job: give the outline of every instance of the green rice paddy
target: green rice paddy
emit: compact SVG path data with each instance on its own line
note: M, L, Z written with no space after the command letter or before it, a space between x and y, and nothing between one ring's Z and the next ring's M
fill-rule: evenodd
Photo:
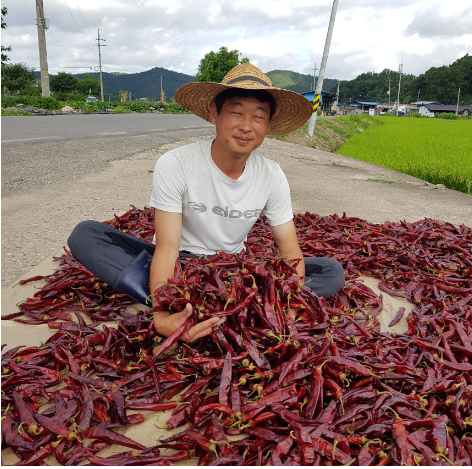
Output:
M370 162L402 172L434 184L441 184L450 189L472 194L472 120L417 119L402 117L376 117L383 125L374 127L353 136L337 150L339 154L361 160Z

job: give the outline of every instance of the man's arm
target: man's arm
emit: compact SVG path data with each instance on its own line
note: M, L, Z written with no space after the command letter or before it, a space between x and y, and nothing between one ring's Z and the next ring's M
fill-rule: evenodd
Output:
M175 263L178 257L182 230L182 213L177 213L167 212L155 209L155 218L156 246L151 265L149 282L153 307L157 304L154 294L155 290L163 285L169 278L173 277ZM154 313L154 326L157 332L166 337L172 334L192 313L192 308L190 304L187 304L185 310L180 313L171 314L169 311L158 311ZM200 323L191 328L181 339L187 342L193 341L211 333L212 324L220 325L225 321L216 317Z
M155 222L156 244L150 270L150 285L151 295L159 287L166 283L169 278L173 277L175 262L178 257L182 230L182 213L177 213L167 212L155 209ZM153 295L152 301L154 307L157 301Z
M279 249L280 256L288 260L302 259L301 260L297 267L298 276L305 276L305 265L303 259L303 255L299 245L293 220L287 222L277 226L272 226L271 229L278 247Z
M271 229L278 247L280 256L290 261L297 259L301 259L296 269L299 276L305 276L305 266L302 252L299 245L293 220L291 220L283 224L276 226L272 226ZM293 308L287 311L287 316L293 320L297 318L297 313Z

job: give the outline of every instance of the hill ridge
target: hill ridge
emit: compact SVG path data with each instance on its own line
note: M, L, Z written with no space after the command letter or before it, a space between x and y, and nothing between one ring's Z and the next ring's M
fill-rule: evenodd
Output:
M130 92L133 98L154 98L159 100L161 88L161 75L162 77L162 88L164 91L167 99L173 97L177 89L184 84L194 81L195 76L183 74L159 67L155 67L147 71L127 74L119 74L112 72L102 72L105 100L110 95L116 95L121 91L126 91ZM311 92L313 85L313 77L288 70L276 70L265 73L271 80L274 86L300 93ZM338 82L334 79L325 79L323 89L327 91ZM90 72L88 76L99 78L99 72ZM83 80L84 73L72 75Z

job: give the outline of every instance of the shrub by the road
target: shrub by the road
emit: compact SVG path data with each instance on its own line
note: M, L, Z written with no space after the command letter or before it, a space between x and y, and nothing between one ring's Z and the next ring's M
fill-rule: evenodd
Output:
M118 114L121 114L132 113L133 111L126 107L122 106L118 106L114 108L114 112Z
M116 102L109 103L100 101L88 103L85 102L87 96L81 96L73 94L61 93L54 93L52 97L28 96L2 97L2 108L18 107L35 108L53 111L57 111L65 106L69 106L76 110L83 110L87 112L98 112L103 110L120 108L120 110L125 109L131 112L145 113L159 111L166 113L189 113L184 108L171 99L164 103L151 101L125 101L124 103Z
M2 109L1 112L1 116L31 116L31 113L26 111L13 110L11 111Z

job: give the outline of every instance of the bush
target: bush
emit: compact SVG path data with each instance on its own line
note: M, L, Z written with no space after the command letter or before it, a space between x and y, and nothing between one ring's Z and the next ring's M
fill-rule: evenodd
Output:
M164 107L164 113L173 113L171 114L180 113L190 113L186 109L177 103L173 100L170 100L165 103L153 103L157 106L155 107L158 108Z
M38 103L40 103L36 106L43 109L52 110L58 110L62 108L63 104L56 99L57 98L50 96L52 97L41 97L38 99Z
M410 113L409 117L418 118L429 118L429 117L421 115L419 112L413 112L415 113Z
M133 111L130 109L124 106L119 105L114 108L114 112L118 114L132 113Z
M19 111L15 110L11 111L7 111L3 109L1 111L1 116L31 116L31 113L26 111Z
M20 104L25 107L32 107L51 110L59 110L66 105L78 110L83 110L86 112L98 112L102 110L119 108L118 113L127 113L134 112L143 113L163 109L164 113L174 114L179 113L188 113L188 111L173 100L170 100L164 103L152 101L126 101L123 103L115 102L109 103L100 101L88 103L85 102L87 95L83 95L72 93L54 92L51 97L45 98L38 96L18 96L10 97L6 96L2 97L2 107L14 107Z
M451 120L457 120L461 118L460 116L453 113L436 113L435 116L435 118Z

